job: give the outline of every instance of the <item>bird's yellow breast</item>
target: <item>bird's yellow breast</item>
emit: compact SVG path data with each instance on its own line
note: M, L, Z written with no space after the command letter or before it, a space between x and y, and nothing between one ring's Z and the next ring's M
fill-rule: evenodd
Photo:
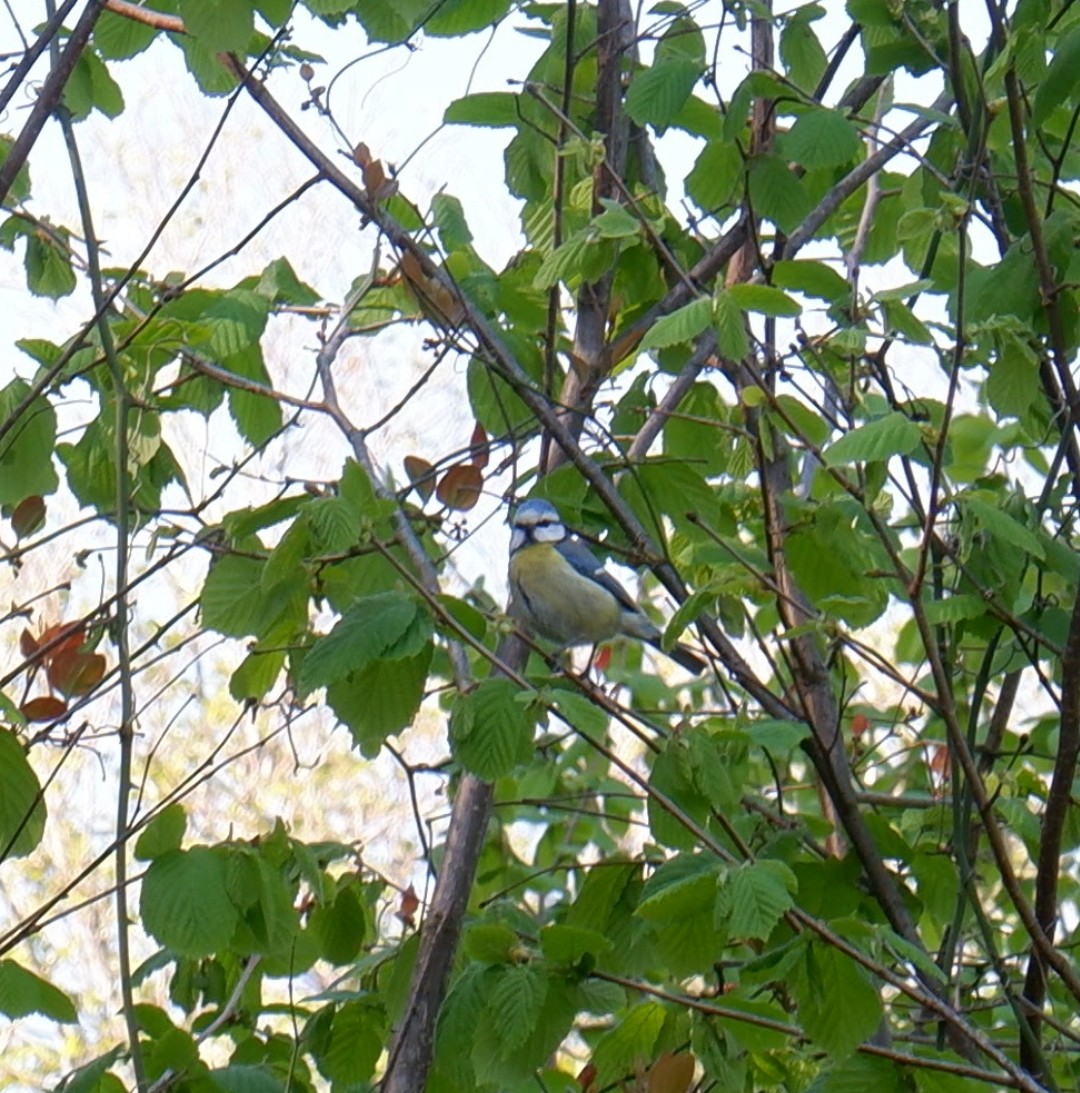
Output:
M537 634L564 645L595 643L609 639L619 631L623 611L614 596L600 585L579 573L563 558L553 544L537 543L520 548L510 559L510 570L513 613Z

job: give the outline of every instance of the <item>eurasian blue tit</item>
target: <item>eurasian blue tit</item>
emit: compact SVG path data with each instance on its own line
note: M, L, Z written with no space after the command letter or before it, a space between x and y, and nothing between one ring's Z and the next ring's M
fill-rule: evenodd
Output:
M660 649L660 631L580 539L570 536L554 505L545 500L531 499L520 504L513 515L509 565L510 613L536 634L565 646L600 643L621 634L638 638ZM707 666L683 644L664 652L690 672L698 675Z

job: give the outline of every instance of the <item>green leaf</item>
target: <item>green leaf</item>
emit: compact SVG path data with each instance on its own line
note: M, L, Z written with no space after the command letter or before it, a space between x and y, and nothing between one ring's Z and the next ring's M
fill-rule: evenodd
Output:
M810 196L800 180L782 159L771 155L760 155L752 158L749 175L749 194L756 215L773 222L785 232L791 233L809 213L812 206Z
M512 772L518 764L527 761L532 752L533 723L524 706L516 700L520 690L508 679L486 679L470 692L457 698L451 711L450 740L452 753L459 762L478 777L491 781Z
M995 538L1010 546L1016 547L1038 559L1045 559L1045 551L1041 540L1030 530L997 504L991 503L971 494L962 496L961 503L964 509L978 520L981 526Z
M845 301L850 294L850 286L844 278L823 261L801 260L784 260L774 263L771 273L773 283L779 288L795 291L835 302Z
M158 35L158 30L151 26L109 11L103 11L94 26L93 41L100 55L107 60L121 60L130 58L145 50Z
M504 1057L523 1045L535 1028L547 994L547 979L528 965L509 965L501 973L490 994L486 1014L499 1041Z
M254 9L250 0L178 0L178 13L182 19L188 34L213 53L228 52L244 53L254 30Z
M0 960L0 1012L12 1019L38 1013L53 1020L66 1023L77 1023L78 1016L73 1002L68 996L50 983L11 960Z
M488 28L505 16L510 6L510 0L446 0L434 6L432 16L424 22L424 32L435 37L456 37Z
M342 615L329 634L317 640L305 656L298 681L298 691L307 695L317 688L333 684L380 658L395 659L414 656L426 645L432 634L431 618L420 610L415 600L400 592L385 592L360 599Z
M744 312L728 289L722 289L717 292L713 310L713 319L717 337L718 349L724 358L731 361L742 361L750 351L749 339Z
M230 637L261 636L274 621L306 600L306 589L299 587L285 589L280 585L270 589L263 589L261 578L265 563L258 560L237 555L226 555L214 560L203 587L201 598L202 621L205 626Z
M918 425L899 411L893 411L884 417L861 426L844 435L826 449L824 458L827 465L834 466L863 462L886 460L894 456L912 454L922 443L922 434Z
M815 941L806 946L805 957L789 981L797 1002L799 1021L811 1040L834 1058L842 1059L849 1055L875 1032L881 1019L882 1010L880 998L862 970L852 959L831 946Z
M431 199L432 219L439 230L441 243L445 251L450 252L464 249L472 243L473 235L468 226L461 202L450 194L438 193Z
M28 198L31 192L31 180L28 165L25 161L16 174L7 195L7 200L12 203L23 202ZM9 154L14 141L10 136L0 133L0 163L4 162ZM14 224L18 222L13 216L5 224ZM5 248L10 249L10 244L4 243Z
M1031 125L1037 127L1058 107L1068 103L1080 82L1080 26L1075 26L1055 42L1050 64L1036 92L1031 115Z
M665 1011L658 1002L648 1001L637 1006L617 1025L601 1037L592 1053L591 1062L596 1069L595 1084L598 1089L603 1089L626 1077L646 1068L654 1059L654 1046L665 1021Z
M786 21L780 35L779 46L781 59L787 70L787 77L801 90L808 95L813 93L827 68L828 58L816 34L810 25L810 17L801 17L801 11L796 9L794 16Z
M642 232L642 223L626 207L615 201L606 198L600 200L604 208L602 213L592 219L591 227L600 237L621 239L638 237Z
M53 464L53 453L56 440L56 414L49 402L40 396L30 399L32 387L21 379L14 379L0 390L0 424L8 428L0 443L0 506L11 510L27 497L50 495L57 489L59 479ZM15 418L18 407L29 399L26 406Z
M430 642L417 655L390 660L379 659L352 673L345 679L331 684L327 690L327 703L337 716L349 729L354 742L366 757L374 758L390 735L398 733L413 723L423 698L434 648Z
M347 1088L367 1081L372 1075L382 1050L386 1027L386 1019L383 1011L366 1000L346 1002L340 1006L332 1019L329 1050L318 1060L320 1072L338 1088Z
M705 297L700 297L660 318L649 328L639 346L639 352L644 352L656 348L664 348L678 344L687 344L709 327L712 320L712 301Z
M217 1089L225 1093L285 1093L285 1083L270 1067L259 1065L243 1065L234 1064L223 1067L209 1069L207 1076Z
M320 956L332 964L343 965L351 963L358 955L372 929L369 913L358 896L355 884L347 884L337 892L333 901L329 905L317 907L311 914L311 928L319 940Z
M273 305L311 306L318 303L321 297L315 290L300 280L288 259L283 257L271 261L263 271L254 289L256 293L266 298Z
M743 175L744 165L743 157L736 145L718 140L708 142L699 154L692 169L686 179L687 193L703 212L712 213L728 205L735 199L739 183Z
M207 956L226 948L238 921L238 910L227 895L225 858L219 851L204 847L197 847L187 851L177 850L166 853L152 862L144 876L140 904L143 925L151 935L176 953L195 958Z
M54 228L49 232L38 230L26 236L26 250L24 262L29 290L35 295L58 299L71 294L77 285L77 280L72 266L70 253L65 244L68 237L66 230Z
M112 77L106 65L93 49L83 51L64 89L64 100L75 121L85 120L95 108L111 119L117 116L124 110L124 101L120 87Z
M855 126L837 110L813 109L801 115L795 122L791 129L781 137L780 146L784 156L809 170L845 166L857 158L862 151L862 144Z
M39 781L28 761L22 744L13 732L0 728L0 851L5 859L25 857L37 847L43 836L47 814Z
M587 955L599 956L610 952L613 947L612 942L602 934L595 931L564 924L543 926L540 932L540 945L546 959L554 965L571 966L578 964Z
M696 61L679 58L656 63L651 67L636 73L627 93L625 103L627 112L633 121L640 125L651 125L661 132L671 124L689 98L701 74L702 68Z
M795 876L787 865L776 859L761 859L755 862L744 864L730 874L728 881L718 896L718 911L726 922L730 935L736 938L766 940L787 910L794 906L793 896L798 886Z
M166 853L180 848L186 828L186 816L183 806L177 802L164 807L143 830L136 843L134 855L137 860L150 861Z
M490 965L509 963L513 953L519 946L517 935L506 925L499 923L479 923L466 930L462 945L465 955L471 960Z
M998 354L992 364L984 386L986 396L994 410L1002 416L1023 417L1040 395L1038 358L1030 346L1012 331L1003 331L999 336Z
M204 42L186 35L176 37L174 41L184 54L186 65L202 92L210 97L232 93L238 83L237 78L219 57L219 51L211 48ZM196 0L196 2L210 3L214 0ZM223 4L230 0L221 0Z
M645 884L635 914L651 921L660 922L688 917L705 909L711 910L715 901L719 871L716 860L709 854L680 854L660 866Z
M892 336L897 336L910 344L921 345L934 345L933 335L930 330L902 300L882 301L882 311L885 318L887 331Z
M443 121L448 124L459 124L482 127L516 127L521 123L522 117L519 108L519 99L516 94L508 92L477 92L452 101L444 112Z
M230 414L241 436L254 448L261 447L282 428L283 420L281 406L274 397L229 385L227 397ZM253 345L240 352L232 354L227 360L228 370L271 390L271 382L258 345Z
M802 314L802 308L796 301L779 289L768 285L745 283L740 283L731 286L726 290L737 305L745 310L776 317L796 317Z

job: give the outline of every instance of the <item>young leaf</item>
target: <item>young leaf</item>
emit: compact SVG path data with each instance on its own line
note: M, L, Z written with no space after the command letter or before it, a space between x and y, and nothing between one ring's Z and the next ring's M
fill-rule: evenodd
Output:
M643 352L656 348L664 348L678 344L688 344L698 335L708 328L712 319L712 303L707 297L701 297L658 319L646 333L639 346L639 351Z
M75 1006L70 997L50 983L11 960L1 960L0 965L0 1012L9 1018L13 1019L37 1013L56 1021L67 1023L77 1023L78 1017Z
M44 833L46 812L41 786L20 742L14 733L0 728L0 849L6 857L25 857L38 846ZM26 703L22 710L29 721L34 719L25 710L32 703Z
M900 411L893 411L884 417L860 426L841 437L826 449L824 456L827 465L834 466L864 462L886 460L894 456L912 454L922 442L922 434L918 425Z

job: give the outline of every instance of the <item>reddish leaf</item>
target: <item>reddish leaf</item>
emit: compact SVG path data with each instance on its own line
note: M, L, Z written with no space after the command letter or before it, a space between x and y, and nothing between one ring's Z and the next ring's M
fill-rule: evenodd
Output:
M489 462L490 455L487 432L478 421L474 427L470 445L470 449L473 465L482 470L486 468Z
M598 671L603 672L607 670L610 665L612 657L612 646L608 645L604 645L597 649L592 664Z
M43 696L29 700L20 707L20 711L29 722L45 722L54 720L65 714L67 710L66 702L52 696Z
M21 539L37 531L44 523L46 512L46 507L43 497L34 495L24 499L15 508L11 517L11 523L17 537Z
M939 784L943 784L949 781L951 774L951 755L947 747L943 745L934 745L930 753L929 768L937 777Z
M36 653L39 647L37 641L28 629L24 629L21 634L19 641L20 651L24 658L29 659Z
M437 324L455 326L459 324L465 315L459 299L439 280L425 273L418 258L411 252L406 251L401 257L400 269L409 287L428 317Z
M396 917L411 928L415 926L415 914L419 906L419 901L414 888L410 883L408 888L402 892Z
M459 511L467 511L474 507L478 500L483 486L483 477L479 468L468 464L459 464L449 469L439 483L436 492L437 499L449 508Z
M857 738L864 734L871 726L871 722L867 716L861 713L856 713L851 719L851 732L853 737Z
M592 1088L596 1078L597 1070L595 1064L589 1063L580 1071L577 1080L582 1089L588 1093Z
M49 659L58 656L65 651L77 651L85 641L85 634L81 625L74 623L58 624L49 627L38 637L38 649L48 649L45 654Z
M47 677L51 687L57 691L68 696L85 695L103 678L106 667L105 657L99 654L88 654L65 648L62 652L50 658L47 670Z
M695 1066L693 1056L684 1052L677 1054L663 1053L649 1071L647 1085L647 1093L686 1093L693 1080Z
M405 457L403 461L405 471L410 481L417 490L424 501L428 501L434 492L436 475L435 467L428 461L420 457L411 455Z

